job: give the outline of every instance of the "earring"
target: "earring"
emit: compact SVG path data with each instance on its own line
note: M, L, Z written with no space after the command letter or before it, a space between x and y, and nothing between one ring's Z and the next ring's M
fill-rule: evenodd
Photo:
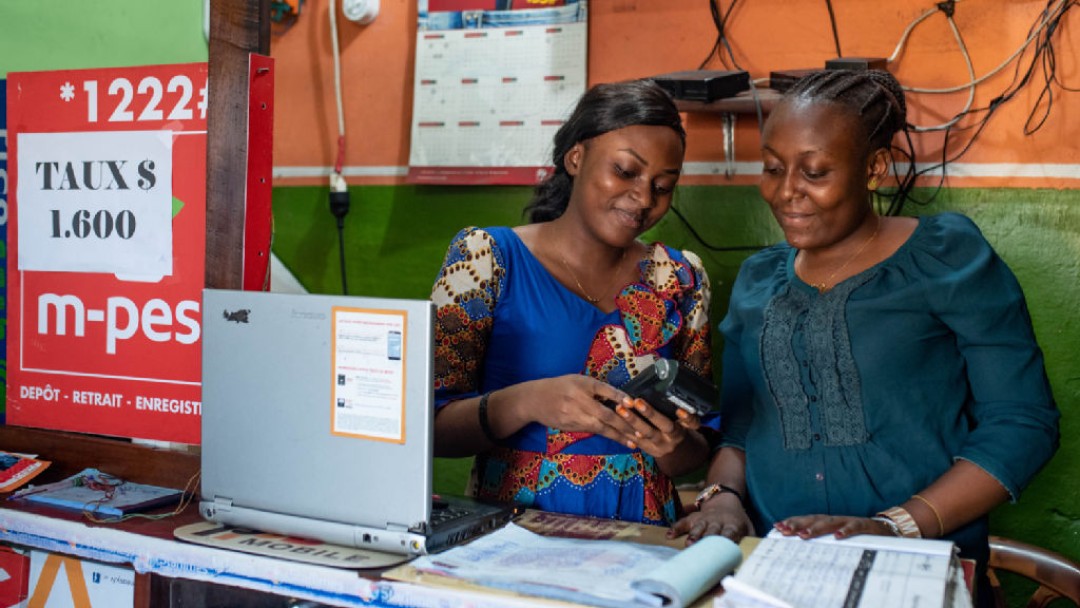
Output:
M872 191L874 191L877 189L878 183L876 178L873 178L869 181L868 185L868 189Z

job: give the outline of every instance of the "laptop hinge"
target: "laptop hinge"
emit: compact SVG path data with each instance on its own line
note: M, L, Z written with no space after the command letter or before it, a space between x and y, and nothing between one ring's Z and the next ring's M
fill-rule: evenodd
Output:
M233 505L233 500L230 498L218 496L214 498L214 505L216 510L221 511L230 511Z
M406 525L392 522L388 522L386 525L386 530L393 532L410 532L410 527Z

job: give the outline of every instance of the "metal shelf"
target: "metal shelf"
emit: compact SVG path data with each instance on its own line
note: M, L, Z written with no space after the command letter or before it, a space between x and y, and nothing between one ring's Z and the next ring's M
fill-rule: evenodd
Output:
M782 93L770 88L764 88L754 91L746 90L732 97L719 99L709 102L685 100L676 100L676 105L680 112L693 113L711 113L721 115L723 128L724 176L730 178L734 176L736 159L734 149L735 120L738 114L747 114L756 115L760 104L762 116L772 111L782 97Z
M711 102L706 102L686 100L676 100L676 105L680 112L705 113L756 114L757 110L756 105L752 91L746 90L732 97L715 100ZM763 113L768 113L773 109L783 94L770 88L763 88L756 91Z

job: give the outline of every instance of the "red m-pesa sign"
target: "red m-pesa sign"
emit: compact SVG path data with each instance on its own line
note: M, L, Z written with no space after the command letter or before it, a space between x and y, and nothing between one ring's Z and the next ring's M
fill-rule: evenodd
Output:
M8 74L9 159L8 354L7 417L10 424L198 444L200 434L200 303L205 255L207 65L195 64Z

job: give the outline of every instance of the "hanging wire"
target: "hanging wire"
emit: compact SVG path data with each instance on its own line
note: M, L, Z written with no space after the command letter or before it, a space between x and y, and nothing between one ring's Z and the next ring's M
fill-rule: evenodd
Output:
M1032 58L1021 76L1022 54L1013 54L1017 59L1012 80L1002 93L992 99L986 107L974 108L964 112L962 116L984 114L978 121L966 126L953 125L945 129L940 162L936 163L914 172L916 178L941 169L941 176L933 193L925 200L910 198L919 204L926 204L933 200L942 189L947 176L947 166L967 153L986 127L994 113L1002 106L1013 99L1025 87L1031 82L1039 65L1043 70L1043 88L1025 123L1024 135L1032 135L1044 124L1052 106L1052 84L1061 82L1056 73L1056 58L1052 39L1067 11L1080 4L1077 0L1050 0L1040 15L1040 19L1029 30L1029 36L1020 50L1032 49ZM955 132L974 130L958 151L949 154L950 142ZM1041 119L1035 120L1039 107L1045 105ZM1078 89L1062 86L1064 90L1074 92ZM910 159L910 167L914 167L914 159Z
M108 482L110 487L90 487L104 493L102 498L86 505L81 513L89 521L99 524L108 524L121 522L133 519L160 520L176 516L183 512L191 503L198 494L196 490L201 471L197 471L189 478L182 491L180 501L172 511L157 514L135 513L130 513L118 516L101 516L98 512L101 506L106 504L112 500L117 489L121 489L126 482L117 478L111 478L116 481ZM102 475L107 479L112 476Z
M1029 35L1016 51L1011 54L999 65L987 73L971 82L951 87L939 88L904 87L905 91L916 93L937 94L943 94L959 92L968 88L973 84L977 85L982 83L1004 69L1020 56L1038 37L1042 30L1046 29L1052 21L1060 21L1060 15L1067 11L1070 5L1076 5L1075 0L1052 0L1057 6L1049 11L1045 10L1041 13L1045 17L1033 30L1029 30ZM940 10L936 7L929 10L918 18L905 31L893 54L888 60L890 64L898 57L911 29L918 23ZM952 0L957 3L963 0Z
M731 14L735 7L738 0L732 0L726 11L722 11L718 0L709 0L710 14L717 32L717 37L709 53L700 64L698 70L704 69L714 55L718 56L725 68L729 67L722 51L726 50L732 66L737 70L744 71L735 58L727 33L727 24ZM751 81L750 91L754 102L759 133L763 131L764 121L764 112L757 88L757 84L768 79Z
M1040 129L1048 118L1053 104L1053 92L1052 85L1056 84L1067 92L1080 92L1080 88L1069 87L1058 77L1057 70L1056 52L1051 41L1053 35L1060 26L1061 20L1067 10L1072 7L1080 4L1074 0L1062 6L1061 12L1048 24L1044 31L1041 58L1043 77L1043 86L1024 125L1024 135L1031 135ZM1033 125L1036 113L1040 107L1045 107L1041 118Z
M945 14L949 27L953 33L968 71L969 77L968 96L964 108L960 111L950 120L940 124L931 126L924 126L912 125L911 130L915 132L928 132L948 129L954 125L970 110L974 103L976 86L976 79L974 67L966 45L960 32L953 18L954 5L951 1L939 3L940 11Z
M709 243L699 234L677 206L673 202L670 209L679 219L694 238L706 248L712 251L724 252L745 251L756 251L762 249L772 244L758 245L719 246Z
M828 12L834 42L836 51L837 57L843 57L840 44L834 11L831 0L825 0Z
M930 88L903 86L906 92L929 94L943 94L959 92L966 89L969 93L964 108L945 123L929 126L911 125L913 132L943 131L954 127L963 117L980 110L972 110L976 86L995 75L1024 53L1029 46L1039 38L1040 33L1056 24L1060 20L1060 16L1073 2L1069 0L1051 0L1048 4L1054 3L1055 7L1044 10L1042 21L1030 30L1027 39L1001 64L983 76L976 77L972 60L962 36L953 18L956 3L963 0L947 0L924 12L908 25L887 62L892 63L898 58L914 28L931 16L939 12L944 14L956 40L969 74L969 82L959 86L943 88ZM1049 95L1053 94L1043 90Z
M343 295L348 295L346 265L346 261L344 235L343 221L339 221L337 230L339 249L339 259L340 277Z
M1042 68L1042 87L1024 125L1024 135L1032 135L1045 124L1053 105L1055 84L1068 93L1080 90L1066 85L1057 74L1057 58L1052 39L1065 15L1071 8L1080 4L1079 0L1049 0L1020 47L995 68L982 76L976 76L973 63L962 35L953 18L956 4L965 0L944 0L919 15L905 29L887 62L892 63L898 60L913 30L926 19L939 12L944 15L956 41L968 72L969 80L963 84L947 88L903 87L908 93L944 94L968 91L964 108L949 120L939 125L926 126L909 124L904 131L907 149L894 145L894 174L898 176L898 187L893 191L881 190L877 199L890 215L899 214L908 199L917 204L929 204L942 189L947 176L947 165L958 160L968 151L979 137L995 112L1032 81L1038 67ZM718 0L710 0L710 11L717 30L717 37L709 54L701 64L701 69L716 55L727 66L723 53L725 48L733 66L740 69L733 55L726 31L728 19L738 0L733 0L727 11L722 11ZM915 160L911 133L940 131L944 133L940 162L918 169ZM985 107L974 108L975 88L1015 62L1013 81ZM930 197L921 201L911 194L917 179L937 170L941 170L941 178ZM676 215L705 247L719 251L752 249L756 247L716 247L704 241L673 205ZM835 17L830 0L826 0L838 57L842 57ZM958 133L971 131L971 135L958 151L950 154L950 144L955 143ZM1021 78L1022 59L1029 48L1033 49L1031 61ZM752 89L758 110L759 131L764 123L755 85ZM960 121L968 116L984 115L972 124L961 125ZM906 167L901 171L899 156L907 159Z
M333 174L331 176L331 210L336 219L339 247L339 262L342 290L342 294L348 294L344 234L344 216L348 210L347 198L338 206L334 206L334 194L347 187L342 174L344 163L346 137L341 80L340 53L337 25L335 0L329 0L328 16L330 25L333 56L334 87L338 128L338 135Z
M708 0L712 19L717 32L717 36L711 49L697 69L704 69L715 54L725 67L729 67L727 62L724 58L723 52L725 48L732 64L737 70L742 70L735 58L726 33L726 27L728 19L738 0L733 0L726 11L721 15L721 10L719 4L720 0Z
M338 131L337 146L335 158L334 172L341 175L343 168L345 145L345 123L343 107L343 100L341 82L340 52L336 18L336 0L329 0L329 7L328 12L331 35L333 61L334 85Z

